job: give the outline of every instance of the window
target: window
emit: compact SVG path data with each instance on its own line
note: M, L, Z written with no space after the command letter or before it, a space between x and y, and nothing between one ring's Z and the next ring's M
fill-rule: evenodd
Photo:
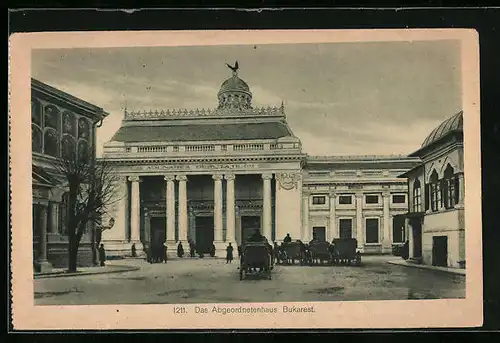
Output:
M326 241L326 228L324 227L313 227L313 238L314 238L320 241Z
M377 195L367 195L366 194L365 199L366 204L378 204L379 202L379 196Z
M34 152L41 153L42 151L42 133L40 129L35 125L32 125L32 151Z
M406 196L403 194L392 195L392 202L395 204L404 204L406 201Z
M339 196L339 204L352 204L352 196L350 195L343 195Z
M454 169L448 164L444 172L443 189L444 204L447 209L453 208L459 201L459 181L458 176L454 175Z
M72 160L75 158L76 154L76 145L74 140L71 136L67 135L65 135L62 140L62 156L63 158L68 160Z
M441 192L441 186L439 181L438 178L437 172L434 170L430 178L430 190L431 210L434 211L438 211L441 207L442 203Z
M420 212L422 211L421 194L421 185L419 180L417 179L416 178L413 184L413 211L416 212Z
M345 219L339 219L340 238L352 238L352 219L348 218L348 219L343 218Z
M326 202L326 197L324 196L313 196L312 201L313 199L313 205L324 205Z
M58 135L55 131L51 129L47 129L45 132L44 139L44 153L51 156L56 157L58 157L59 148L59 144Z
M366 221L366 243L378 243L379 241L379 222L378 218L367 218Z

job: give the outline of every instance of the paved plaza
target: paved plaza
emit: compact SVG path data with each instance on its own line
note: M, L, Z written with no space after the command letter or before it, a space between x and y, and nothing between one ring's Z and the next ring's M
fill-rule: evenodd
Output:
M362 266L275 266L271 280L254 277L239 281L238 261L227 265L223 259L192 259L172 260L165 264L151 264L139 259L113 261L109 263L140 267L139 269L121 273L103 274L35 279L35 305L106 304L144 304L252 302L388 300L455 298L465 298L465 276L388 264L395 256L364 256Z

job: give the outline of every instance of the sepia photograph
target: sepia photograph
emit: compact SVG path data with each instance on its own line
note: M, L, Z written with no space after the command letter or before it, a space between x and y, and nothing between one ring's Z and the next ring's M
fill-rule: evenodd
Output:
M394 30L386 36L367 30L365 35L331 34L315 41L307 31L294 42L290 33L242 37L222 32L196 43L189 39L172 43L173 33L164 33L166 43L120 44L104 39L58 40L36 42L26 51L28 71L22 82L25 93L22 113L24 128L12 133L11 154L16 144L24 146L31 163L23 165L25 198L23 226L11 225L23 241L13 239L13 250L22 250L23 275L29 278L32 306L53 311L68 306L75 312L94 304L118 313L117 305L170 305L169 317L229 315L283 316L325 314L318 306L388 302L400 309L393 317L402 316L412 303L422 306L427 301L467 301L474 289L477 308L481 309L480 208L480 189L469 188L480 182L478 85L465 80L477 81L477 51L464 49L468 31L451 30L431 35L432 30ZM213 37L230 37L218 44ZM136 32L130 41L138 41L141 34ZM431 302L437 312L440 304Z

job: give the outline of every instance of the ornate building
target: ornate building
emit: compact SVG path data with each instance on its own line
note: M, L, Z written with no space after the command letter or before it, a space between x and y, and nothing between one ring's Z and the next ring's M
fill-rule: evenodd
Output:
M216 109L176 110L126 112L121 127L104 147L104 157L112 162L121 176L121 192L116 195L116 206L109 214L115 221L114 229L103 232L103 241L109 254L129 255L133 244L139 253L144 245L167 243L169 254L174 253L177 242L195 241L198 249L206 253L214 244L220 256L228 243L239 244L257 228L270 240L280 242L288 232L295 239L309 240L314 233L320 240L351 236L358 238L360 251L382 253L390 252L392 244L406 241L406 233L403 215L408 208L407 181L397 177L419 164L419 157L382 156L311 157L303 153L300 139L296 137L287 122L284 106L253 108L251 88L237 75L237 68L233 68L233 76L223 82L217 95L219 104Z
M443 122L430 133L418 150L410 155L422 159L420 164L401 176L407 178L410 197L408 216L409 238L409 257L414 262L438 266L463 268L465 264L464 182L463 122L463 112L459 112Z
M64 178L56 172L55 161L66 154L77 153L77 151L88 151L89 147L95 152L95 128L107 114L103 109L54 88L37 80L31 79L32 174L32 181L33 199L32 203L33 217L33 252L34 264L37 269L48 269L52 267L67 267L67 259L68 240L66 228L67 209L67 191ZM82 238L79 259L79 265L87 265L91 263L91 248L88 234ZM95 155L88 158L95 158Z

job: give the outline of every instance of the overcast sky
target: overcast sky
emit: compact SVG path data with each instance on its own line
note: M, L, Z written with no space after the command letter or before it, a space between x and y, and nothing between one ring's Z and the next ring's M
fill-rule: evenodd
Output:
M248 83L253 92L253 106L279 106L283 100L288 121L295 134L302 140L304 152L314 155L365 154L407 154L416 150L434 127L461 109L460 41L423 41L414 42L347 43L192 47L37 50L32 54L32 77L101 107L110 114L97 133L97 153L101 154L103 144L108 141L120 126L125 106L131 110L179 108L215 108L217 104L217 93L222 82L232 75L225 63L239 62L239 76Z

